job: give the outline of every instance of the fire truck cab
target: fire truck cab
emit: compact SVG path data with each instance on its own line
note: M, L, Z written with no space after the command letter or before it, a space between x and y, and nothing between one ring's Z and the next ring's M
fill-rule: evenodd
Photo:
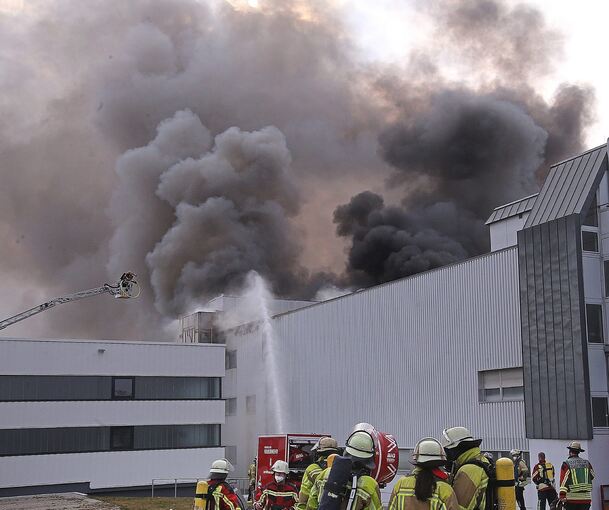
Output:
M316 456L310 451L320 438L329 434L285 434L283 435L270 435L260 436L258 442L258 452L256 470L256 489L264 486L273 480L273 475L271 468L277 460L287 461L290 471L288 479L299 490L303 474L307 466L314 461Z

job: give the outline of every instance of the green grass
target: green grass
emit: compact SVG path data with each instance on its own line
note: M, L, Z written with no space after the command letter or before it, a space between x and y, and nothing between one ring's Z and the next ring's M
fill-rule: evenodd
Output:
M101 501L115 505L124 510L193 510L194 497L181 497L175 498L157 497L153 498L145 497L112 497L105 496L94 498Z

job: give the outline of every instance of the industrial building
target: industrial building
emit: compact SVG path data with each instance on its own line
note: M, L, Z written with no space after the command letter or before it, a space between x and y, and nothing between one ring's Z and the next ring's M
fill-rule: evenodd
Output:
M483 449L501 454L515 447L526 451L534 463L539 450L558 467L567 456L566 443L580 439L596 471L593 508L600 510L600 485L609 483L609 447L607 309L609 294L609 181L607 177L607 144L552 166L540 193L496 208L488 220L492 249L489 254L239 326L224 332L228 364L222 392L228 407L222 442L242 475L255 454L255 441L258 434L278 432L324 432L344 440L355 423L366 421L394 435L403 451L402 467L407 468L408 452L422 436L439 436L446 426L465 425L483 440ZM535 507L536 495L533 484L525 491L528 507Z
M221 399L221 382L224 375L224 345L94 341L30 340L3 338L0 344L0 496L71 491L87 493L150 486L153 478L160 484L172 482L174 478L191 479L206 477L211 461L224 455L220 430L224 422L224 403Z
M579 439L595 469L593 510L601 510L599 486L609 484L609 395L607 303L609 298L609 190L607 144L554 165L539 193L496 208L488 219L491 253L323 302L273 300L259 289L245 297L220 296L183 320L174 344L110 342L2 340L0 377L0 493L35 485L91 489L150 485L150 479L200 477L214 458L226 455L236 466L235 476L243 477L256 452L257 435L273 433L329 433L344 442L355 423L365 421L395 436L401 448L401 469L409 469L409 451L422 436L440 436L443 428L462 424L483 440L482 448L498 455L519 447L533 463L541 450L557 468L567 455L566 443ZM537 504L533 485L524 491L528 508Z

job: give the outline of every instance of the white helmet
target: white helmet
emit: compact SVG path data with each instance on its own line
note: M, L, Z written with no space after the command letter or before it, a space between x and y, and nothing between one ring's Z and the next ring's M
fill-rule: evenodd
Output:
M522 454L521 450L517 449L512 449L510 452L510 456L515 457L520 456Z
M459 444L465 441L474 441L473 437L467 428L463 427L451 427L443 430L442 446L446 449L456 448Z
M211 466L210 473L227 474L235 469L232 465L228 460L223 458L224 459L219 459L214 461Z
M288 463L284 461L280 460L277 460L273 465L271 468L271 471L277 473L283 473L287 475L289 474L289 470Z
M349 437L346 444L345 453L349 456L353 457L372 469L374 466L374 442L372 436L367 432L359 430L352 433Z
M414 464L422 464L433 461L443 463L446 461L446 454L440 442L433 438L427 437L420 440L415 447L412 456Z

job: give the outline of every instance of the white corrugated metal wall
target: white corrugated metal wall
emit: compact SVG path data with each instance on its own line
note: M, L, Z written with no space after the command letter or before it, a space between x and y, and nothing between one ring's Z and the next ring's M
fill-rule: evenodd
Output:
M517 250L512 248L381 286L277 317L274 322L281 350L278 357L286 385L284 406L286 427L295 432L328 431L343 439L356 422L368 421L378 428L393 433L402 447L410 447L423 436L439 436L444 426L465 425L484 440L484 447L492 451L516 447L526 449L523 402L478 403L478 370L522 366L518 287Z
M483 447L488 450L528 449L525 435L523 402L478 403L478 370L522 366L516 247L467 261L278 316L272 321L279 350L277 354L285 431L276 430L269 418L263 350L262 328L254 325L228 332L226 349L237 349L238 367L228 371L223 386L223 398L237 397L237 414L227 418L223 431L223 443L237 446L237 472L242 475L255 454L255 437L264 433L291 432L295 433L318 432L330 433L343 442L355 423L365 421L395 435L401 448L412 447L422 436L438 437L445 426L464 425L484 440ZM246 415L246 396L257 394L256 416Z

